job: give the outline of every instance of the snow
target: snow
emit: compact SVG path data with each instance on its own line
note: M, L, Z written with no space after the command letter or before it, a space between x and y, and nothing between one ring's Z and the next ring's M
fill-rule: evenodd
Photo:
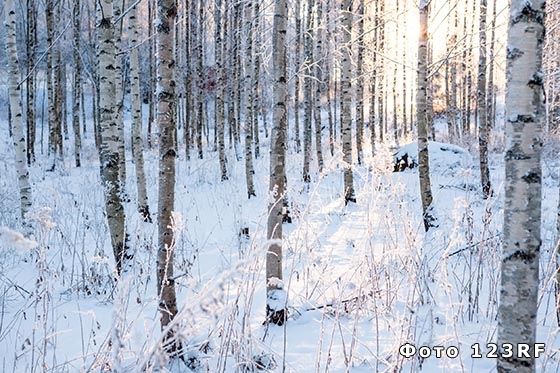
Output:
M393 173L393 153L388 146L379 145L375 159L367 154L363 166L354 166L357 203L344 206L342 190L343 161L339 148L333 157L327 156L325 170L320 174L314 169L312 184L300 182L302 156L288 149L288 195L294 223L284 225L284 279L272 279L278 289L269 294L279 308L288 304L289 321L283 326L263 325L267 295L264 265L268 243L266 239L268 184L268 139L261 137L262 157L255 161L256 198L246 199L244 161L236 162L232 148L228 155L230 180L221 183L217 154L205 149L205 159L178 160L173 228L176 234L175 280L180 311L173 324L186 349L185 360L167 361L162 351L156 285L157 225L143 222L135 209L134 164L128 163L127 228L136 261L125 279L116 284L98 167L91 131L87 132L83 168L75 169L69 155L62 171L44 172L41 158L31 169L36 230L34 239L19 234L17 187L9 140L0 145L0 157L5 176L0 182L0 243L0 355L4 371L23 372L46 371L102 371L113 368L123 372L149 371L170 372L233 372L260 368L264 371L285 372L495 372L495 359L486 357L488 343L495 342L503 203L503 156L498 152L491 155L490 166L495 195L486 201L481 197L476 158L461 146L429 142L434 207L439 227L423 234L417 170ZM546 343L546 352L537 360L539 372L557 372L559 361L553 280L558 161L550 158L543 173L543 236L537 342ZM157 149L145 151L150 210L157 211ZM431 347L430 357L403 357L398 352L404 344ZM460 355L436 357L436 346L457 347ZM396 153L416 157L416 143L409 143ZM471 358L474 343L479 343L483 358ZM6 124L0 130L7 140ZM21 249L31 260L22 260ZM239 233L248 227L248 237Z
M8 247L13 247L23 251L34 249L38 245L36 241L26 238L25 238L23 234L17 231L11 229L7 227L0 227L0 245Z

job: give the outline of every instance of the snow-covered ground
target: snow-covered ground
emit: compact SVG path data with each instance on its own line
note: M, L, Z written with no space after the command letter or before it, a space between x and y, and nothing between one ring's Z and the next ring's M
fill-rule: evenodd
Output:
M207 150L204 158L185 161L183 151L178 162L175 209L177 294L180 308L176 321L187 351L186 358L166 365L159 342L161 334L157 309L155 263L157 232L156 225L142 222L135 210L134 163L127 164L128 183L127 226L136 261L132 274L117 284L113 281L113 266L97 160L90 130L87 136L82 169L74 169L71 156L67 156L64 170L49 172L45 154L31 170L34 196L33 218L37 227L34 245L2 227L0 234L0 370L7 372L75 372L102 371L241 372L262 370L276 372L494 372L496 360L487 357L487 343L495 342L503 203L503 155L493 153L490 167L495 196L487 200L481 198L476 156L460 148L457 152L431 148L432 184L438 227L425 235L421 221L418 177L416 168L393 174L393 153L387 146L379 146L374 158L366 147L364 164L354 166L357 203L344 206L342 191L342 157L339 149L326 159L325 170L306 185L301 180L302 155L288 150L288 190L293 223L285 225L284 250L284 281L288 290L289 320L284 326L264 326L265 296L264 270L268 176L268 140L261 134L263 156L254 163L257 198L247 199L243 161L237 162L231 149L228 155L230 179L221 183L217 155ZM560 370L551 257L556 235L554 231L558 193L558 160L544 159L542 277L537 342L547 343L537 371L554 372ZM1 126L0 163L0 226L17 229L18 194L12 148L5 123ZM157 211L157 150L146 150L146 167L151 212ZM430 357L404 358L399 352L405 344L432 347ZM437 356L435 346L458 347L458 357ZM473 357L473 344L479 345L482 358ZM248 227L249 237L240 233Z

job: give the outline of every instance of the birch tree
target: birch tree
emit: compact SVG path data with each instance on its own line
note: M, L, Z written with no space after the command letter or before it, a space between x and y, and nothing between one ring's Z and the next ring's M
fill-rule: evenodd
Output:
M316 151L318 171L322 172L324 164L322 146L322 130L323 126L322 119L322 100L324 92L325 79L323 77L323 68L324 64L323 51L323 15L322 3L318 2L316 6L316 29L315 40L315 71L316 85L314 101L314 114L315 136Z
M26 36L26 78L25 82L26 86L26 96L27 136L27 160L29 166L35 161L36 120L35 109L36 99L35 94L36 74L34 65L36 61L37 31L37 8L35 0L26 0L27 13Z
M177 304L174 279L173 280L175 243L174 238L172 214L174 210L175 192L175 165L177 153L175 130L175 87L174 68L175 64L173 51L175 34L175 29L174 25L177 17L177 9L175 0L158 0L156 28L156 62L157 98L156 123L159 130L159 173L158 206L158 243L157 266L157 289L159 296L159 306L162 331L166 329L177 313ZM174 333L170 329L166 337L165 346L168 351L174 351L177 347L173 341Z
M488 121L486 93L486 72L487 68L486 57L486 24L487 0L480 0L479 43L479 57L477 89L477 110L479 131L478 132L481 181L483 195L486 199L491 193L491 185L489 168L488 163Z
M273 122L271 134L270 163L270 181L269 188L270 198L267 231L267 236L269 243L266 259L266 283L267 289L266 322L281 325L286 321L286 293L282 281L282 226L283 216L282 209L286 185L285 162L287 107L286 47L287 17L287 0L275 0L275 5L273 27L273 45L274 103Z
M432 201L432 197L429 167L428 136L427 109L427 96L428 80L427 76L428 44L428 26L429 0L421 0L419 4L419 19L420 27L418 47L417 94L416 116L417 124L418 150L418 162L420 191L422 203L424 228L427 232L432 225L434 219L430 211Z
M302 174L303 181L307 183L311 182L310 167L312 147L312 72L311 68L313 61L312 36L313 34L312 12L314 0L308 0L307 4L306 15L304 40L305 74L303 80L304 111L303 132L303 146L304 156Z
M125 228L125 215L122 197L122 185L119 175L119 149L120 141L119 130L116 122L115 91L115 52L113 14L113 5L111 0L102 0L97 3L97 41L98 45L97 56L99 83L99 98L101 143L100 150L100 168L102 184L105 190L105 204L114 257L116 264L117 273L120 275L123 268L132 258L131 254L128 250Z
M535 372L534 346L536 335L539 275L539 255L541 244L540 230L541 212L541 172L540 159L542 146L541 131L545 116L543 92L542 53L544 34L545 0L510 0L510 10L507 47L506 118L505 180L504 187L505 191L501 285L498 313L498 344L511 343L514 347L522 343L530 344L530 357L514 355L508 358L499 353L497 364L498 372Z
M300 153L301 149L300 126L299 106L300 106L300 85L301 80L299 75L299 71L301 63L302 28L301 11L301 1L296 1L294 5L295 19L295 24L296 40L294 48L295 62L294 91L294 120L295 142L296 153Z
M48 121L49 133L48 146L49 156L52 157L52 165L50 170L54 170L59 161L62 156L62 135L60 114L58 108L59 102L56 98L57 87L60 83L55 78L58 70L56 67L58 63L56 58L58 47L55 41L55 33L56 25L54 17L55 7L54 0L48 0L45 4L45 11L47 34L47 69L46 73L47 77L48 105Z
M342 18L342 32L343 36L342 40L343 44L341 88L342 92L341 126L344 169L344 193L345 205L349 202L356 202L353 180L352 163L352 128L351 105L351 84L352 72L350 55L351 53L351 42L353 15L352 10L352 0L343 0L341 4Z
M32 203L31 185L29 179L29 174L27 166L26 141L23 128L23 120L20 83L19 85L20 76L18 68L18 61L16 35L16 12L13 0L7 0L4 7L6 36L6 51L8 62L9 96L9 106L11 113L13 145L14 145L16 166L20 196L21 219L22 225L26 234L32 233L26 221L26 214L30 211Z
M147 193L145 172L144 169L142 123L142 112L140 91L138 47L139 39L139 33L137 25L137 12L135 0L130 0L128 15L128 31L130 54L129 53L130 65L131 97L132 131L132 148L136 175L137 197L137 209L144 220L151 222Z
M80 156L81 150L81 141L80 118L80 103L82 83L81 78L80 40L81 19L81 4L80 0L74 0L73 15L73 38L74 42L73 57L74 68L73 75L72 104L72 124L74 135L74 155L76 167L81 167L81 162Z
M363 154L363 131L365 123L364 102L364 68L363 70L365 45L364 42L364 11L365 5L364 0L360 0L358 7L358 33L357 46L358 50L357 63L357 91L356 114L356 138L357 160L358 164L362 164Z
M244 19L245 17L244 33L246 41L245 58L245 108L245 169L247 189L248 199L256 195L253 178L254 171L253 160L253 121L252 100L252 81L255 77L252 76L253 69L252 62L252 42L253 34L252 29L253 7L253 0L247 0L244 6Z
M225 94L224 81L224 75L223 58L224 50L222 36L222 15L221 10L222 4L222 0L216 0L215 5L214 17L215 31L215 59L217 79L215 110L215 117L217 133L217 143L222 181L228 180L227 169L227 165L225 151L225 141L224 137L225 127L225 107L224 98Z

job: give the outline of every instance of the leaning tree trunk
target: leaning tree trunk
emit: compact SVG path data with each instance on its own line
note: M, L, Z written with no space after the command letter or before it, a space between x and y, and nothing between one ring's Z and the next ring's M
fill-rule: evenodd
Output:
M479 46L478 87L477 98L477 106L479 133L478 132L479 145L480 167L482 191L485 199L491 195L491 185L489 168L488 163L488 127L487 122L488 116L486 104L486 72L487 68L486 59L486 15L487 4L486 0L480 0L480 11L479 34L480 43Z
M267 237L269 244L266 259L266 277L267 293L266 322L282 325L286 320L287 315L286 308L286 293L282 281L282 226L283 216L282 209L286 186L285 161L285 150L287 111L286 98L287 94L286 61L287 5L287 0L275 0L275 9L273 27L273 48L274 100L273 124L271 133L270 168L270 177L269 192L272 198L270 199L267 229Z
M175 242L174 238L172 214L174 210L175 192L175 164L177 153L175 131L175 88L174 71L175 64L173 51L174 43L174 26L177 16L177 9L175 0L158 0L156 28L156 53L157 99L156 122L160 132L159 141L159 178L158 201L158 243L157 266L157 289L159 296L159 303L161 318L161 329L165 331L177 313L177 304L173 272ZM164 342L164 346L168 352L175 352L178 344L174 339L174 330L168 329Z
M427 106L427 96L428 80L427 76L428 44L428 22L429 0L421 0L419 6L419 11L420 33L418 47L418 74L417 107L418 155L418 162L420 189L423 213L423 220L425 229L427 232L432 225L434 218L430 212L432 201L432 197L429 167L428 139Z
M351 105L351 80L352 76L351 55L351 40L353 16L352 9L352 0L343 0L341 4L342 18L343 47L341 88L342 92L341 126L344 169L344 193L345 205L349 202L356 202L353 180L352 163L352 128Z
M147 193L145 172L144 169L143 146L142 123L142 105L140 89L139 64L138 48L139 38L140 37L137 25L136 9L135 0L130 0L128 16L128 24L130 55L129 54L130 64L131 98L132 126L132 146L136 175L137 197L137 209L144 221L151 222Z
M507 48L506 118L505 191L501 285L498 313L498 345L510 343L517 347L520 343L530 344L530 357L519 356L515 353L510 357L498 354L497 372L535 372L535 347L539 277L539 255L541 244L541 174L540 158L542 146L541 133L545 115L543 100L542 52L544 35L545 0L511 0Z
M114 257L116 264L117 273L120 275L125 266L129 264L133 255L127 250L127 241L125 229L125 213L122 198L123 189L119 176L119 145L120 138L116 122L115 103L115 77L113 68L115 61L114 26L112 17L113 9L111 0L98 1L97 8L97 38L98 46L97 57L99 80L99 98L101 143L100 150L100 168L102 184L105 190L105 204Z
M23 128L23 120L21 96L21 92L19 83L20 77L18 66L17 46L16 37L16 13L13 0L7 0L4 7L5 18L6 38L5 44L8 63L9 95L9 106L11 113L12 132L19 189L20 193L21 221L25 234L31 234L31 227L27 224L26 215L31 209L32 200L31 187L29 179L29 174L27 166L26 145L26 140Z

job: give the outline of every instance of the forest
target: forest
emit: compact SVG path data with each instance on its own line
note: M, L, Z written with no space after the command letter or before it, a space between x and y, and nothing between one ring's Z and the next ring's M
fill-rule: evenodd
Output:
M483 372L560 372L560 127L560 0L4 0L0 6L0 109L0 370L4 372Z

